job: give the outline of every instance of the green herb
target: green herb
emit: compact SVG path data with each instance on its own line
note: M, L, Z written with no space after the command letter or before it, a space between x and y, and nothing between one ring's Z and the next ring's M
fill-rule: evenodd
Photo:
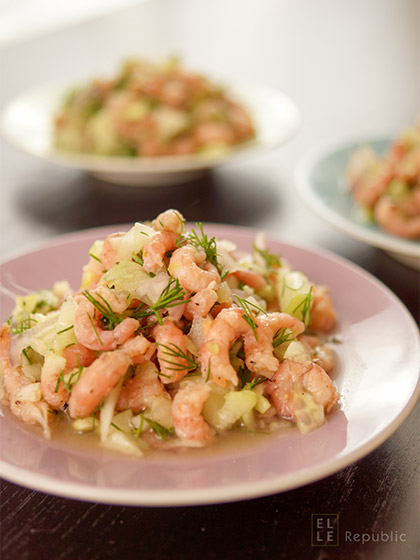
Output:
M89 256L97 261L102 264L102 263L101 259L92 253L90 251Z
M103 345L103 343L101 339L100 338L94 323L92 318L90 314L88 313L87 312L88 319L91 324L92 328L93 329L96 336L100 344Z
M115 314L107 300L100 294L97 296L101 299L96 299L88 290L84 290L83 294L88 300L102 315L101 320L104 326L108 330L113 330L117 324L122 323L122 318Z
M144 418L143 414L140 414L140 423L138 429L134 428L132 429L134 437L138 437L140 436L143 429L144 423Z
M168 370L180 371L185 370L194 370L194 371L198 368L198 364L194 358L190 358L180 347L173 343L169 343L170 347L161 343L156 343L165 349L163 352L164 354L173 359L177 358L186 362L184 364L177 361L173 361L170 359L164 359L163 361L169 364L174 367L167 367Z
M235 294L234 296L236 299L238 304L244 312L243 317L245 321L249 324L256 340L258 341L258 336L257 331L258 325L254 315L255 311L260 312L266 314L266 311L257 305Z
M68 326L68 327L61 330L57 332L57 334L61 334L70 330L74 328L74 325L72 325Z
M143 267L144 264L143 251L140 251L136 253L134 251L132 254L132 260L138 264Z
M104 398L103 396L100 402L96 408L92 411L92 416L93 416L100 411L104 404Z
M209 238L204 232L202 223L198 222L196 225L200 231L201 237L193 228L187 238L190 243L196 247L203 249L206 255L207 261L214 265L217 269L220 275L224 278L228 273L228 271L223 272L223 268L218 261L218 258L216 239L217 238L213 237Z
M241 390L251 390L259 384L264 381L263 375L252 379L251 378L252 372L247 368L240 368L238 372L239 379L241 384Z
M32 362L28 354L28 350L32 349L30 345L22 350L22 354L23 354L30 365L32 365Z
M63 383L64 385L64 380L63 378L65 370L63 368L59 374L55 388L55 391L53 392L57 393L59 388L60 383Z
M41 312L41 309L45 306L47 306L47 310L51 308L51 304L50 306L47 301L43 300L39 300L34 307L32 311L32 313Z
M163 323L162 317L160 311L166 309L181 305L190 301L184 299L186 294L180 285L178 280L171 277L165 289L159 297L156 302L147 307L143 302L138 308L136 308L130 316L139 319L155 315L159 324L162 325Z
M342 341L340 338L336 337L333 337L327 340L329 341L326 342L333 343L339 344L343 342Z
M307 294L296 307L292 312L294 315L300 308L301 310L302 320L305 324L310 325L311 323L311 318L310 311L312 299L312 285Z
M281 267L281 263L279 257L267 249L259 249L254 243L253 248L254 252L261 256L264 260L268 268L277 268Z
M170 437L173 437L175 434L174 428L172 428L168 429L163 426L157 422L153 420L146 417L144 417L144 420L148 423L150 427L158 437L162 439L166 439Z
M111 422L111 426L112 426L119 431L123 432L123 430L117 425L115 423Z
M295 336L293 334L291 330L286 327L285 328L277 330L277 331L274 336L272 342L273 348L275 348L286 342L290 342L293 340L295 340Z
M65 370L64 369L60 372L55 389L56 394L59 388L60 382L66 390L66 392L71 393L75 385L79 380L82 373L85 368L79 364L79 359L77 359L78 371L74 372L68 376L67 382L64 379L64 374Z
M37 323L38 321L36 319L29 316L25 319L16 325L18 326L13 326L12 321L13 323L13 316L12 316L8 319L7 323L10 327L10 331L14 334L21 334L26 330L32 328L31 322Z

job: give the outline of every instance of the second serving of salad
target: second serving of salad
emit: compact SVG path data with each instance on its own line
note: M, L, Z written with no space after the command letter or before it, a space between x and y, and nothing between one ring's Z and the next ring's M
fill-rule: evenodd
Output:
M54 119L54 142L56 147L62 150L107 156L134 157L151 157L199 154L207 155L223 153L232 147L255 138L255 126L247 110L222 88L203 76L183 69L177 59L173 58L159 64L137 59L126 61L113 78L105 79L95 79L86 84L68 91Z
M83 273L80 291L74 293L67 282L57 282L53 288L18 297L12 316L0 328L1 395L13 414L23 422L40 426L46 438L55 437L65 429L76 437L94 436L101 446L120 452L140 456L151 450L209 446L233 432L272 433L294 424L304 434L323 424L329 412L337 406L340 396L330 376L334 368L334 353L327 341L336 323L336 314L326 286L313 284L306 275L266 248L263 234L257 234L252 252L240 255L234 243L208 236L200 222L187 231L183 217L177 210L167 210L150 223L137 223L127 232L113 234L93 244Z
M420 236L420 118L417 125L402 132L391 142L387 152L383 157L379 154L369 145L358 147L351 155L346 170L346 177L355 201L364 213L365 217L389 233L401 238L418 240Z

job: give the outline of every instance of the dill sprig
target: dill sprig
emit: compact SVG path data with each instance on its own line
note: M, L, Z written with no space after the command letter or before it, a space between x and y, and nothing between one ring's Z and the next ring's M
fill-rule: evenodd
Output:
M279 257L267 249L262 249L258 248L255 244L253 244L253 248L254 252L261 256L264 260L268 268L279 268L281 267L281 263Z
M96 299L88 290L84 290L82 293L88 300L102 315L101 322L107 330L113 330L117 324L122 323L122 318L117 315L112 309L108 301L100 294L97 296L101 299Z
M170 277L168 284L162 293L156 301L148 306L146 304L142 303L134 310L130 316L137 319L140 319L154 315L156 316L157 321L161 326L163 323L161 312L163 309L167 309L181 305L191 300L184 300L186 294L178 280Z
M36 324L38 321L34 318L29 316L25 319L24 319L15 326L13 324L13 316L12 316L8 319L7 323L10 327L10 331L14 334L21 334L26 330L30 329L33 325L31 324L32 322Z
M102 264L102 260L91 252L90 251L89 256L97 261L101 264Z
M207 261L214 265L223 279L228 273L228 271L223 271L223 268L218 261L218 257L216 239L217 238L213 237L209 238L207 234L204 233L203 226L201 222L197 222L196 225L198 227L201 237L193 228L186 238L189 242L196 247L203 249L206 255Z
M257 331L258 325L254 313L259 312L266 314L266 311L257 305L235 294L234 296L236 299L238 304L244 312L242 316L249 325L250 326L256 340L258 340L258 336Z
M195 371L198 367L199 364L195 361L195 359L188 356L180 347L173 343L169 343L170 346L160 343L156 344L164 349L163 353L172 359L164 359L163 361L169 364L174 367L167 367L168 370L181 371L186 370L191 371ZM178 361L172 361L177 358L186 362L185 364L181 363Z
M302 322L307 325L311 325L311 316L310 312L312 300L312 285L308 292L298 305L293 309L292 314L295 314L299 310L301 310Z
M286 342L290 342L296 339L295 338L295 337L291 330L286 327L282 328L284 329L278 329L275 334L272 342L273 348L275 348Z
M132 261L138 264L143 268L143 272L144 272L151 278L155 277L155 274L152 272L147 272L144 268L144 259L143 250L141 250L136 253L134 251L132 254Z
M259 384L264 381L263 375L252 379L251 378L252 372L247 368L240 368L238 372L238 376L241 384L241 390L251 390Z
M64 378L65 370L63 369L58 376L57 383L55 389L56 394L59 388L60 382L66 390L66 392L71 393L75 385L79 380L82 373L84 369L84 367L80 365L79 361L77 358L78 370L70 374L66 380Z
M136 253L134 251L132 254L132 260L136 263L143 267L144 263L143 252L142 250Z
M73 324L57 332L57 334L61 334L70 330L74 328L74 325Z
M25 357L29 365L32 365L32 361L28 354L28 350L30 350L32 349L30 345L22 350L22 353Z
M97 339L102 346L103 344L103 342L100 337L95 326L93 319L89 313L87 313L87 316L90 323L95 334Z
M133 430L133 436L139 437L143 429L144 422L148 422L147 423L153 431L159 438L163 440L174 436L175 434L174 428L166 428L159 423L147 417L140 413L140 423L139 427Z

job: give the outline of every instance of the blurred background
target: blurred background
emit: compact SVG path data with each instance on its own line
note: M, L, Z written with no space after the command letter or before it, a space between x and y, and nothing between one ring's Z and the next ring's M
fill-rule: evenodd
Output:
M0 51L1 77L0 108L23 90L50 82L78 83L82 79L113 73L124 58L135 55L158 60L172 54L179 55L186 67L202 72L223 83L265 84L280 89L298 105L302 119L301 127L291 142L272 152L251 160L221 168L209 179L175 188L147 189L116 188L88 178L81 172L52 165L21 153L2 142L2 255L53 235L92 226L149 218L167 206L177 206L189 219L233 223L264 228L287 240L308 242L339 251L344 243L346 256L353 257L373 250L362 243L349 240L310 213L298 199L294 189L293 175L298 159L312 149L337 140L393 132L415 121L419 108L420 88L419 4L417 0L355 0L350 2L327 0L147 0L75 0L64 5L52 0L2 0L0 4Z

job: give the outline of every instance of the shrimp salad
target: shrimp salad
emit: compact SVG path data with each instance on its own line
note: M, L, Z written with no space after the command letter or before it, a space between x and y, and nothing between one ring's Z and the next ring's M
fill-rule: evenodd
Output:
M386 231L396 236L407 239L418 239L420 235L420 118L417 126L405 131L395 138L385 156L381 157L369 146L363 146L352 152L346 171L346 177L353 196L358 205L363 209L367 218L376 223Z
M222 88L212 83L206 77L183 70L177 59L171 59L161 64L155 64L142 60L128 60L113 79L94 79L85 86L69 91L54 121L54 141L58 149L109 156L146 157L199 154L209 156L223 153L231 147L254 138L256 133L251 119L245 108L227 95Z
M251 254L239 254L233 243L207 236L201 223L187 230L183 216L177 210L167 210L150 223L136 223L127 233L116 233L94 243L83 271L80 291L74 293L67 282L57 282L53 288L18 297L11 318L0 327L0 359L3 399L22 422L40 426L46 438L54 437L58 424L83 438L89 431L104 448L140 456L150 450L209 446L233 432L271 433L295 425L304 434L323 424L327 414L337 406L340 396L330 376L336 360L329 342L337 319L327 286L313 284L303 272L292 269L289 263L266 248L264 234L257 234Z

